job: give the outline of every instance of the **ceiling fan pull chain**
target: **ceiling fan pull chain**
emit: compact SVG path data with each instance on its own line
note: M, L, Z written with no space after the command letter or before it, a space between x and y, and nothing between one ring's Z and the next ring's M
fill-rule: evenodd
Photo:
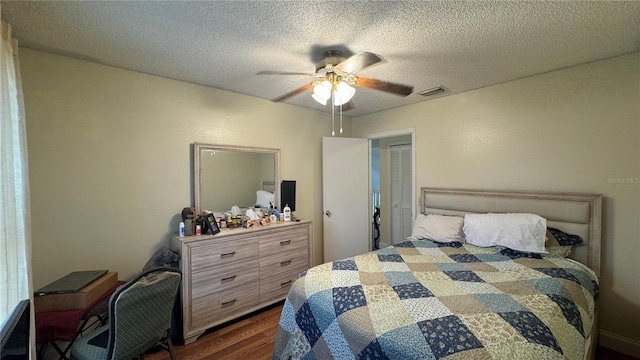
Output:
M335 136L335 98L332 93L331 99L332 101L332 109L332 136Z
M343 105L341 103L340 108L340 129L339 133L342 134L343 132L343 128L341 127L343 127L342 123L343 125L343 108L342 110Z

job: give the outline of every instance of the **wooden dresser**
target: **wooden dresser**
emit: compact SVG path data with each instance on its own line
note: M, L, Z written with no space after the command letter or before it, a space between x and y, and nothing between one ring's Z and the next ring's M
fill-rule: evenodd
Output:
M183 327L183 333L185 344L195 341L205 330L284 299L297 275L310 267L312 246L312 224L309 220L297 222L275 223L257 228L222 229L217 235L205 235L182 237L176 237L173 242L173 249L181 254L181 268L183 275L181 294Z

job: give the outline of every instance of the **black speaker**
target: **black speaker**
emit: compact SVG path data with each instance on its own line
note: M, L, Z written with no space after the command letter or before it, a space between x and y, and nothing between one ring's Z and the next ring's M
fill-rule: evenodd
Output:
M282 180L280 192L281 196L281 201L280 203L281 209L284 209L285 205L288 205L292 212L295 211L296 203L296 180Z

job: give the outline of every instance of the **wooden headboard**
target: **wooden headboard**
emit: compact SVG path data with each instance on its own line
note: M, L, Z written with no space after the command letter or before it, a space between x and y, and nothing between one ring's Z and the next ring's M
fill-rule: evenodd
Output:
M565 232L582 236L583 244L574 248L570 257L586 265L594 271L599 278L600 274L601 219L602 203L602 194L536 192L498 191L453 189L439 188L421 188L420 202L421 212L448 215L463 215L467 213L486 213L490 212L501 213L532 213L544 217L547 221L547 225L561 230Z

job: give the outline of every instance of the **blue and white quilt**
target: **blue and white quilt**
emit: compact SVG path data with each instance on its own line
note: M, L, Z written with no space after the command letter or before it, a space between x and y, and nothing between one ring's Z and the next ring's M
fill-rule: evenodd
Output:
M595 301L598 294L597 278L581 264L559 256L521 253L501 247L480 248L466 243L441 244L426 240L413 240L362 255L313 267L304 273L294 282L283 307L272 359L563 359L584 359L585 340L590 334L594 321Z

